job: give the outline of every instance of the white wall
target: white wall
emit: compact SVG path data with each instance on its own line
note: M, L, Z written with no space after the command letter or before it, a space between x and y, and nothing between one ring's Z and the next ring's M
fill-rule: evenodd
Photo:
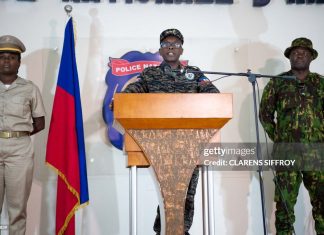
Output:
M101 111L104 96L107 88L104 79L108 69L107 64L109 57L119 58L125 53L132 50L156 52L158 48L159 35L162 30L172 27L179 28L185 38L183 59L188 59L190 64L199 66L203 70L231 72L245 72L249 67L254 73L275 74L290 68L288 61L282 53L295 37L304 36L312 39L315 47L319 52L319 56L311 65L312 70L323 74L324 33L323 29L324 15L324 5L287 5L281 0L272 0L269 5L262 8L252 8L252 1L236 0L234 5L192 5L179 4L169 5L157 5L152 2L145 4L136 3L127 5L122 1L112 4L105 1L98 3L83 3L73 4L73 15L76 22L77 40L76 49L83 108L90 196L90 205L77 214L77 234L88 235L128 235L128 170L125 166L125 155L111 146L106 137L106 127L103 121ZM32 3L9 0L0 0L0 35L9 34L17 36L25 43L27 50L23 57L19 75L35 82L41 88L47 111L47 129L35 137L35 176L31 195L28 206L28 235L37 235L54 234L56 176L44 165L46 140L62 47L64 29L67 18L63 9L65 4L57 0L39 1ZM216 234L233 235L263 235L258 177L255 172L214 172L215 216ZM234 93L234 117L223 130L222 135L223 141L230 142L255 141L251 89L246 77L230 77L214 83L221 91ZM149 169L140 169L139 174L139 206L138 233L142 235L151 234L158 199L151 173ZM302 187L296 208L297 221L295 225L297 235L314 234L308 194ZM275 235L274 222L273 186L271 172L265 172L265 180L267 215L270 220L270 232ZM202 235L201 212L201 193L197 193L196 217L191 231L192 235ZM260 89L264 87L267 79L259 79Z

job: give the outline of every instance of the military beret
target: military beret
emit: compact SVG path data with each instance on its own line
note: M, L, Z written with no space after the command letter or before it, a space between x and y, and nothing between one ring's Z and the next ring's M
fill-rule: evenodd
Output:
M184 39L183 36L179 30L175 29L167 29L163 31L160 35L160 43L166 38L170 36L172 36L176 37L180 40L182 44L184 43Z
M302 38L297 38L292 41L291 46L286 49L284 53L284 54L288 59L289 57L291 52L294 48L298 47L302 47L308 49L312 54L313 60L317 58L318 54L318 53L314 48L313 50L313 45L311 40L307 38L301 37Z
M9 35L5 35L0 37L0 52L6 51L7 52L11 52L22 53L26 50L24 44L17 38L13 36Z

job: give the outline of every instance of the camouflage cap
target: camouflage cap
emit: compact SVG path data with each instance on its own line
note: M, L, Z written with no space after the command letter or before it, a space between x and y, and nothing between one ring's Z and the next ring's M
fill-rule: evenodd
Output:
M302 38L297 38L293 40L291 46L286 49L284 53L284 54L288 59L289 57L291 52L294 48L298 47L302 47L308 49L312 54L313 60L317 58L318 54L318 53L314 48L313 50L313 45L311 40L307 38L301 37Z
M23 43L17 38L13 36L9 35L5 35L0 37L0 52L5 52L3 51L10 52L23 53L26 49Z
M170 36L172 36L176 37L180 40L182 44L184 43L184 39L183 36L179 30L175 29L167 29L163 31L160 35L160 43L166 38Z

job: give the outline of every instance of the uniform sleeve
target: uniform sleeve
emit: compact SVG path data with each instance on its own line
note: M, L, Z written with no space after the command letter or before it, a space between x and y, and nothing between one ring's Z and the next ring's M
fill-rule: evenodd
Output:
M274 80L270 80L268 84L266 86L262 95L262 96L259 113L259 118L264 129L272 141L274 141L276 133L275 132L275 128L276 124L274 120L274 116L276 109L276 95L274 85Z
M130 83L122 92L123 93L148 93L148 88L146 83L144 79L143 78L143 74L141 74L134 83Z
M32 115L33 118L41 117L45 116L45 108L44 106L42 97L38 87L36 85L32 85L34 86L33 90L33 94L31 107Z
M198 92L201 93L220 93L220 91L214 86L210 80L203 75L204 78L200 78L198 82Z
M202 72L200 73L196 73L196 77L197 76L196 80L198 83L198 93L220 93L220 92L212 83ZM189 68L196 71L200 71L201 70L197 67L191 67Z

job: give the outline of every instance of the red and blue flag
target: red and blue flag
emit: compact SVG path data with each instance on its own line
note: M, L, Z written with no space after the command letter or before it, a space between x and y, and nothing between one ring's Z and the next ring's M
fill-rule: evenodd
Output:
M46 163L54 169L58 173L56 212L56 234L75 235L75 211L83 205L88 204L89 199L86 164L86 157L84 139L83 123L81 101L75 53L75 43L72 16L66 26L65 31L63 48L56 89L53 106L47 145L46 156Z

